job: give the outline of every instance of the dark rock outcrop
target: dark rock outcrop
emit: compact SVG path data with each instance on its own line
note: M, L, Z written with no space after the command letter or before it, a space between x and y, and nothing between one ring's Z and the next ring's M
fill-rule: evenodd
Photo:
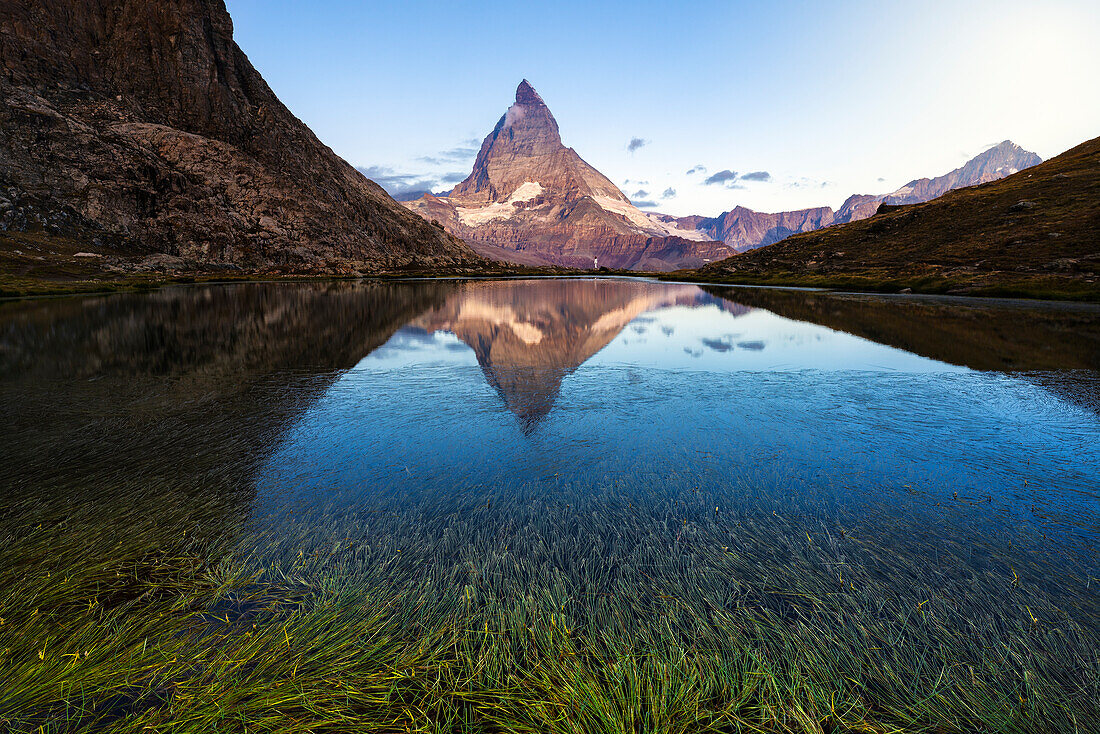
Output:
M8 0L0 3L0 155L0 228L41 230L88 240L95 248L129 252L161 252L206 262L227 262L262 267L277 265L319 270L368 270L455 265L479 260L463 243L412 215L323 144L276 97L233 40L232 22L221 0Z

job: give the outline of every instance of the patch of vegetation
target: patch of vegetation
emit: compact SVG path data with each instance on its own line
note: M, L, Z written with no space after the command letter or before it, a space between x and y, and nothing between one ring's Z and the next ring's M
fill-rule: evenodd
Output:
M702 270L698 271L682 271L656 276L661 280L729 285L742 285L811 288L876 293L902 293L907 292L937 295L959 295L996 298L1001 297L1092 302L1100 302L1100 282L1090 282L1081 279L1044 275L1029 276L1016 273L996 274L978 279L967 277L950 278L939 275L924 275L902 276L873 272L834 274L802 273L786 270L762 273L745 272L725 273Z
M877 516L861 527L823 527L789 515L721 517L685 510L682 524L639 522L637 508L599 501L599 517L586 510L570 521L616 528L639 552L622 568L599 564L607 550L575 548L569 567L545 562L533 551L480 545L468 555L440 528L410 528L406 536L334 535L334 521L305 516L265 530L234 519L230 501L156 491L104 511L44 512L32 498L8 508L0 552L0 723L6 731L553 732L1055 732L1092 730L1100 721L1100 658L1096 636L1043 595L1042 581L991 546L985 571L964 572L956 561L975 548L938 542L939 565L876 540ZM459 513L481 527L485 522L472 505Z
M199 283L223 283L273 281L305 282L355 280L367 277L385 280L402 280L412 278L533 277L575 276L579 271L556 267L532 267L489 262L480 267L426 268L414 264L392 271L360 272L314 272L291 267L278 267L231 270L203 266L200 262L180 268L147 269L140 266L141 256L130 252L104 252L102 247L92 242L40 231L22 232L0 232L0 298L14 298L35 296L147 291L169 285ZM112 267L125 263L125 268Z

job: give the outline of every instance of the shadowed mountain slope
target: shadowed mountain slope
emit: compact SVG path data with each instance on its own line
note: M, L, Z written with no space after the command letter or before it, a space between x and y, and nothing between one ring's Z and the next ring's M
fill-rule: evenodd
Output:
M0 7L0 230L42 231L87 241L92 252L159 252L198 260L256 266L286 265L317 270L340 271L442 266L479 261L463 243L408 212L324 145L277 98L233 40L233 26L222 0L7 0Z

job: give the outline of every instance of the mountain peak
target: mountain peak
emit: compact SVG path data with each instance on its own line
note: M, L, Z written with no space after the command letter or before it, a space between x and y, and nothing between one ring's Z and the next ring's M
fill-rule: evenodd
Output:
M523 79L517 88L515 98L515 103L519 105L545 105L544 101L527 80Z
M517 262L591 267L597 263L613 267L673 269L723 257L733 250L713 242L692 228L682 228L669 217L655 217L636 208L616 185L563 143L553 114L526 78L517 86L515 100L483 141L470 174L445 197L435 199L423 198L409 204L409 208L443 225L449 231L467 240L481 243L498 257L515 252ZM509 379L501 372L499 386ZM537 417L539 408L531 408L530 415Z
M452 191L450 198L468 203L509 202L508 212L517 203L521 204L534 198L510 201L516 191L530 192L537 183L540 196L547 200L556 197L571 203L585 196L598 195L626 203L626 197L605 177L582 160L577 154L562 143L557 123L545 102L525 78L517 87L515 100L483 142L471 174Z
M1022 170L1042 162L1041 158L1036 154L1024 149L1010 140L1005 140L1000 143L989 148L968 161L959 170L970 176L977 176L977 179L967 185L984 182ZM1002 175L992 176L984 167L993 166L993 173Z

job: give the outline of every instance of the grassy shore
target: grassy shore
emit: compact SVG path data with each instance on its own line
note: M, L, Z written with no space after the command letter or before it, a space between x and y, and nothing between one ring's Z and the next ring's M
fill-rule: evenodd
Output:
M529 267L496 262L475 268L426 268L414 266L391 270L357 270L352 263L326 270L313 270L303 267L234 268L210 266L194 262L148 265L142 256L133 254L101 255L95 246L79 240L40 232L0 232L0 298L11 298L89 293L140 292L175 284L272 281L305 282L361 279L367 277L378 279L398 279L415 277L498 277L571 275L580 271L551 267Z
M1100 302L1100 284L1081 278L1048 274L993 273L976 277L946 276L941 273L905 274L885 271L843 275L785 271L764 273L731 273L706 269L663 273L643 273L605 269L596 271L553 267L531 267L499 263L489 268L450 270L410 268L386 272L342 272L314 273L287 268L272 268L252 270L204 269L198 266L172 270L137 270L121 273L105 268L101 258L82 258L74 256L85 247L82 242L36 233L0 233L0 298L120 292L142 292L173 284L273 281L303 282L359 279L365 277L384 280L423 277L508 277L649 276L662 280L733 285L788 286L884 293L956 294L979 297L1005 297Z
M779 270L768 273L739 273L735 274L698 270L657 275L664 280L733 285L788 287L800 287L874 293L913 293L935 295L962 295L974 297L1011 298L1100 302L1100 283L1087 281L1081 278L1010 273L996 273L981 277L951 277L940 274L905 274L869 272L865 274L819 274Z
M550 519L527 513L527 524L502 545L489 513L523 517L522 499L475 500L449 514L449 524L379 519L352 532L334 519L290 512L281 526L234 520L233 502L151 487L105 514L91 509L47 509L34 497L8 505L0 541L0 727L11 732L255 732L1052 732L1093 731L1100 722L1100 655L1086 590L1054 601L1038 571L991 542L984 563L965 569L960 561L977 550L963 541L941 541L921 554L875 539L890 517L868 517L864 526L832 527L775 512L716 518L705 490L678 499L675 523L600 495L568 517ZM569 545L563 522L580 538L613 529L630 554L597 543Z

